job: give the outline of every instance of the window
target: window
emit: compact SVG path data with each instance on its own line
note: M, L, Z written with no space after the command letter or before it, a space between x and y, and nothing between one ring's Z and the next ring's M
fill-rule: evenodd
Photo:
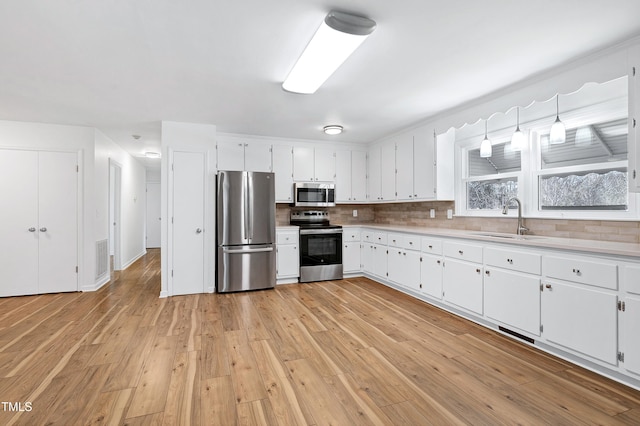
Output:
M518 194L518 179L521 168L521 153L512 150L509 142L495 143L492 147L493 153L491 158L482 158L478 149L467 150L467 159L468 177L465 181L466 185L466 209L473 211L500 210L505 200Z
M522 151L512 151L510 141L516 122L516 108L504 114L495 114L490 117L488 134L492 142L492 155L488 158L480 158L479 147L484 135L484 119L456 130L456 169L462 183L456 189L456 211L458 215L481 216L501 216L502 205L508 198L516 196L522 201L525 215L529 217L617 219L638 217L638 197L628 191L628 78L624 77L601 84L591 83L576 92L559 96L559 116L566 127L566 138L563 144L549 144L550 128L556 117L556 98L543 102L535 102L526 108L519 108L519 126L528 139Z

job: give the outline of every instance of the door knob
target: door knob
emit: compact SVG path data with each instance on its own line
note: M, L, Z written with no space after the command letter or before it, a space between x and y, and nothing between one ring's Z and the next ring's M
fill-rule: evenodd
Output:
M40 232L46 232L47 230L47 228L45 227L41 227L40 230Z
M197 234L202 233L202 229L201 228L197 228L196 231Z

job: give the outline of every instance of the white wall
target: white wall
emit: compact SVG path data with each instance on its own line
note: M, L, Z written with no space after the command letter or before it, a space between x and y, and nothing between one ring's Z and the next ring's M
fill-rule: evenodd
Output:
M80 152L81 163L80 168L79 194L81 194L81 203L79 215L79 239L78 243L79 255L79 286L80 290L90 289L94 287L95 277L94 216L95 207L94 198L94 129L88 127L70 126L22 122L0 121L0 147L6 148Z
M121 245L121 264L124 269L146 253L145 245L146 171L143 165L100 131L95 130L95 242L109 237L109 164L111 158L121 166L121 233L120 237Z

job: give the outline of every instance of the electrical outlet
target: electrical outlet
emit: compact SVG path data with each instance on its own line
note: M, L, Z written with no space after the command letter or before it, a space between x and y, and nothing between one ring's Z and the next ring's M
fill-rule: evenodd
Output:
M355 209L351 211L353 212L352 213L353 217L358 217L358 211L359 210Z
M453 217L452 209L448 209L447 212L447 219L452 219Z
M430 218L435 218L436 214L435 213L435 209L431 208L433 209L430 209Z

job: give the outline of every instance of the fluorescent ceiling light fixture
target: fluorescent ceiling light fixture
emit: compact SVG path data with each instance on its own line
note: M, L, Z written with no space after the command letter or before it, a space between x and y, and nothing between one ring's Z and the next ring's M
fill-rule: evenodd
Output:
M368 18L335 11L331 11L326 17L283 83L283 89L290 92L305 94L313 94L376 28L376 23Z
M328 125L323 128L324 133L328 135L337 135L342 133L343 129L343 127L339 125Z
M160 158L161 156L161 154L157 152L145 152L145 157L148 158Z

